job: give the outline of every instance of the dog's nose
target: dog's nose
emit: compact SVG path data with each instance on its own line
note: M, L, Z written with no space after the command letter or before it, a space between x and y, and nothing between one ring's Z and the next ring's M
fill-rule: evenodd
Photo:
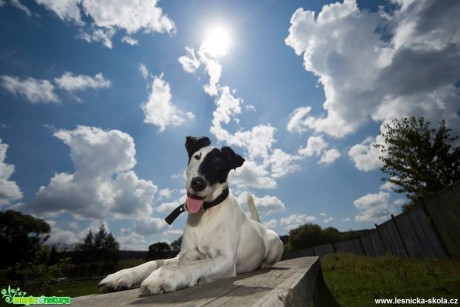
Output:
M198 192L204 190L206 186L206 181L200 177L194 177L191 182L191 186L194 191Z

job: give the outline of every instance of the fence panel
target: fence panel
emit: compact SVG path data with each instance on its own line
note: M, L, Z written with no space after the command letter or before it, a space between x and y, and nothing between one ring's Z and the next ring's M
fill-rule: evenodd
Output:
M364 254L368 256L376 256L376 254L373 246L372 239L370 233L368 234L366 234L360 237L361 242L364 249Z
M365 254L363 248L359 239L354 239L350 240L339 242L334 243L336 252L344 252L358 254Z
M402 214L396 217L394 217L394 221L398 228L400 236L404 243L406 250L410 257L415 258L423 258L426 254L424 250L423 237L421 242L419 235L418 237L417 232L413 227L411 220L409 214Z
M397 229L395 224L393 220L390 220L382 224L377 227L384 245L386 251L396 256L404 257L408 256L404 246L404 244L400 237Z
M457 198L460 193L460 186L458 184L441 193L425 202L425 206L431 217L438 231L440 237L446 247L448 252L452 258L460 258L460 229L459 225L460 217L460 204Z
M386 254L385 248L382 241L379 233L377 229L373 229L369 234L369 236L371 240L375 255L376 256L382 256Z
M334 253L334 249L332 244L328 243L330 244L325 244L313 247L314 251L316 256L323 256L328 254L332 254Z
M419 207L409 213L409 217L412 226L412 230L415 232L419 239L420 244L423 248L424 253L424 257L436 257L443 258L448 257L431 223L429 218L422 207Z

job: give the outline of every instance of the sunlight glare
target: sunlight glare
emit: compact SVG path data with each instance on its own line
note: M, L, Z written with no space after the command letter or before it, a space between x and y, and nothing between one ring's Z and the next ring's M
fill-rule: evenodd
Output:
M228 51L231 44L231 38L230 31L225 27L220 25L216 26L210 27L206 34L202 47L211 57L218 58L227 54Z

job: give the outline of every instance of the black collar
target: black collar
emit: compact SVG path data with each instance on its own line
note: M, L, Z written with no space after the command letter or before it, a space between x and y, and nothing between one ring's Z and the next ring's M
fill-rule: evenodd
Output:
M222 202L227 198L229 194L229 190L227 186L222 192L215 200L208 202L204 202L203 204L202 211L204 211L210 208L220 204ZM179 206L170 213L165 219L166 223L167 222L170 226L176 218L182 213L186 211L186 207L185 203Z

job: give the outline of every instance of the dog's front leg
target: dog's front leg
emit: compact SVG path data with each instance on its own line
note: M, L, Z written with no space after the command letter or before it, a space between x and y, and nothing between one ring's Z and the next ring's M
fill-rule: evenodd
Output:
M236 271L233 257L228 255L221 254L213 258L205 259L179 265L172 265L164 266L153 272L142 282L140 289L140 295L149 295L175 291L184 288L194 286L199 283L212 281L219 278L234 276L236 275Z
M178 262L178 257L176 257L171 259L151 261L135 267L121 270L109 275L100 282L98 286L99 287L99 291L103 293L127 289L138 285L145 279L154 271L163 266L167 264L173 264Z

